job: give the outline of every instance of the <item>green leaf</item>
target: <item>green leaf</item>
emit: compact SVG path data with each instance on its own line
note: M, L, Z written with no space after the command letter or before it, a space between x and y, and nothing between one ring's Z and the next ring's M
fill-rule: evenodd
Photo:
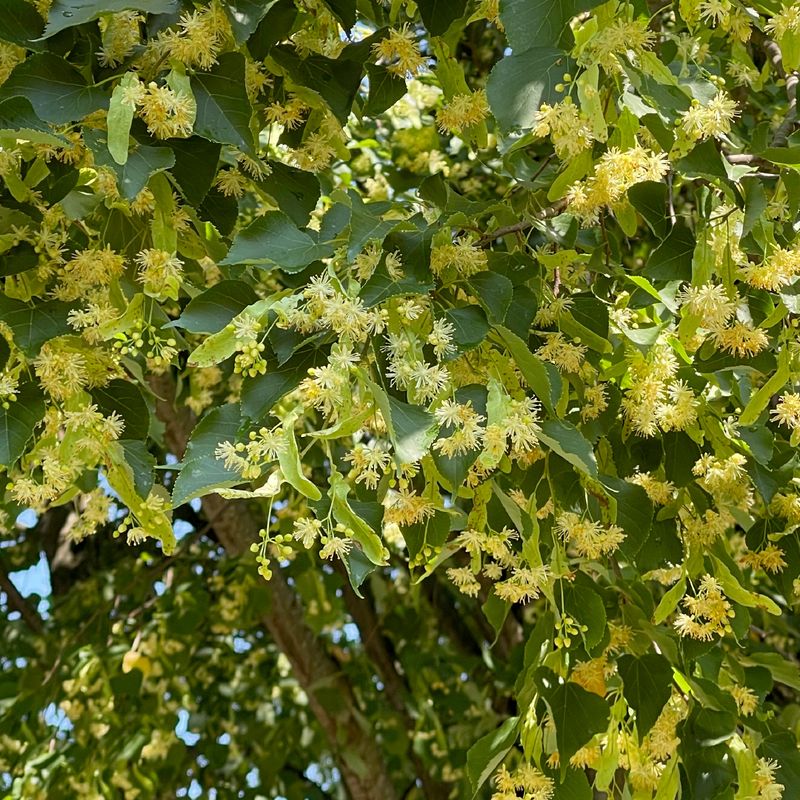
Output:
M674 586L665 593L655 610L653 616L653 620L656 625L663 623L670 614L677 608L678 604L686 591L686 578L682 577Z
M196 134L211 141L223 144L229 144L252 156L256 155L250 124L252 110L246 91L244 57L238 53L227 53L219 57L217 63L210 71L195 73L190 82L197 106L197 112L194 129Z
M560 420L546 420L541 425L541 429L538 435L539 439L553 451L574 466L592 476L597 476L597 464L591 444L572 423Z
M661 244L651 253L643 274L652 280L669 281L690 281L692 276L692 263L696 242L695 237L684 223L679 223L674 226Z
M584 772L574 769L568 769L557 784L553 796L553 800L592 800L595 796Z
M265 374L246 379L244 383L241 402L243 416L256 423L260 423L269 413L274 405L286 394L294 389L308 374L308 369L324 362L326 357L324 351L315 348L300 353L278 369L269 371Z
M784 787L783 797L788 798L800 797L800 757L795 736L788 731L779 730L764 737L758 748L758 753L761 757L774 760L778 766L775 772L775 783Z
M14 402L8 402L8 408L0 407L0 467L8 468L22 455L28 442L33 434L35 427L43 418L45 411L45 404L43 396L36 382L28 381L20 385Z
M465 14L468 0L417 0L417 4L423 22L429 33L433 36L441 36L446 32L450 25Z
M377 569L377 565L370 561L359 548L352 548L344 555L343 562L346 568L351 585L356 595L360 598L364 597L360 590L360 587L369 575Z
M587 691L574 682L565 681L546 667L540 667L535 674L535 681L550 710L556 729L556 741L561 763L566 764L573 755L595 735L606 731L610 713L609 705L597 695Z
M525 342L521 338L504 326L495 326L506 348L513 358L527 383L537 397L551 414L555 414L555 406L560 396L561 391L560 380L557 386L551 379L552 375L545 366L544 362L532 353Z
M725 563L715 556L710 555L714 568L714 574L721 586L726 596L735 602L746 607L759 608L779 617L782 609L771 599L764 595L750 591L744 588Z
M620 550L628 559L633 560L647 539L652 524L653 512L653 505L646 493L641 487L621 479L602 475L601 480L608 491L610 500L614 504L616 512L615 521L625 532L626 537L620 546Z
M602 598L591 585L591 581L583 580L579 583L561 582L563 601L563 609L582 625L588 629L581 634L587 651L591 651L603 640L607 629L607 617Z
M495 641L496 643L512 604L503 600L491 591L486 601L481 607L484 615L492 627L495 633Z
M319 55L313 55L300 59L291 47L281 45L271 51L272 58L289 74L292 81L317 93L328 105L336 118L344 125L349 115L362 78L362 68L361 63L344 58L332 59Z
M569 21L575 16L600 4L600 0L503 0L500 4L500 17L505 29L509 45L514 52L522 52L532 47L557 47L561 38L568 26Z
M556 91L555 86L563 81L563 73L575 74L575 64L565 53L552 47L533 47L521 53L515 53L500 60L491 71L487 86L488 99L493 113L502 129L531 128L534 124L536 115L542 103L555 103L563 99L563 94Z
M125 424L123 433L126 439L146 439L150 426L150 411L140 388L132 381L116 379L104 386L92 388L92 396L99 409L107 415L115 411L123 420Z
M652 727L671 695L672 677L672 668L668 660L662 655L655 653L648 653L641 657L625 655L618 659L618 669L623 682L623 694L628 704L636 714L637 731L640 738L644 737Z
M126 439L118 440L124 451L124 459L132 470L136 492L141 497L147 497L153 487L156 458L149 451L145 442L138 439Z
M783 348L778 357L777 370L751 397L740 417L739 424L745 426L749 426L755 423L768 404L772 396L781 390L790 378L790 353L788 348Z
M43 38L48 38L65 29L85 23L96 19L102 15L127 10L135 10L153 14L169 14L178 12L178 0L54 0L49 12Z
M227 441L238 441L240 422L240 413L238 404L231 403L211 409L196 426L189 441L172 494L173 507L177 507L196 497L207 494L220 487L230 487L244 481L238 472L226 468L221 460L217 459L214 453L218 444Z
M482 309L473 306L454 308L447 311L444 316L447 321L451 323L454 329L453 339L460 353L476 347L484 340L489 330L489 326Z
M654 234L661 239L667 236L669 227L666 215L669 189L665 183L650 181L645 181L632 186L628 191L628 198L630 202L642 216Z
M23 97L17 96L0 101L0 138L26 139L31 142L49 144L57 146L63 146L67 143L64 137L53 132L50 127L41 121L36 115L30 101Z
M125 101L125 91L138 82L138 76L134 73L130 72L125 74L120 82L113 90L107 116L108 150L115 162L120 165L124 165L128 159L128 150L130 130L134 115L135 107L129 102Z
M306 225L319 199L321 190L319 179L314 174L289 166L277 161L271 161L269 165L271 170L270 175L263 179L256 181L257 186L274 199L280 210L288 216L298 226Z
M366 64L369 86L368 98L363 109L363 116L377 116L391 107L406 94L407 89L405 80L382 65Z
M395 457L398 464L412 464L420 460L428 451L437 434L438 427L432 414L418 406L411 405L389 395L382 389L371 381L367 381L375 400L385 420L395 452Z
M161 509L157 509L143 502L146 498L142 498L138 493L134 471L125 458L126 451L119 442L112 442L106 449L105 455L108 461L108 466L106 471L108 483L122 501L136 517L139 525L150 536L160 541L164 555L169 556L174 551L176 540L172 525L171 512ZM158 486L153 490L164 499L169 499L164 487Z
M72 332L66 318L71 306L59 301L50 301L40 302L33 306L0 293L0 319L12 330L15 344L30 358L35 357L44 343L52 338Z
M276 4L277 0L225 0L224 9L233 31L236 42L240 45L246 42L255 31L266 13Z
M355 512L347 500L350 488L340 473L334 468L331 473L329 494L333 514L337 521L350 529L352 538L359 543L366 557L374 564L383 566L387 563L389 554L377 533L359 516Z
M291 419L284 422L284 447L279 453L279 462L281 470L286 481L299 492L310 499L316 501L321 499L322 495L318 487L316 486L303 475L300 457Z
M365 204L357 194L349 191L348 195L351 201L350 240L348 248L348 258L353 259L359 254L364 246L370 241L381 242L386 236L397 224L397 219L383 220L381 215L390 209L390 203L382 202Z
M480 789L504 759L516 742L518 737L519 717L512 717L507 719L495 730L479 739L467 752L467 772L474 797L476 797Z
M335 248L328 243L319 243L307 232L298 228L285 214L279 211L271 211L258 218L237 235L229 253L221 263L233 265L241 264L274 265L287 272L298 272L314 261L331 256Z
M126 159L123 165L110 156L111 144L104 132L84 129L84 140L94 156L96 165L108 167L116 174L119 190L126 200L132 201L145 187L153 175L170 169L176 163L172 150L166 147L153 147L136 143L129 152L126 144Z
M64 59L51 53L41 53L33 55L17 66L0 89L0 98L23 97L27 99L40 119L57 124L64 124L82 119L89 114L108 106L108 97L102 90L88 85L80 72Z
M33 50L42 50L42 45L36 41L41 36L43 25L42 18L30 2L23 0L4 0L0 20L0 39Z
M193 136L187 139L169 139L167 145L174 155L175 161L171 174L187 201L195 206L199 206L207 195L216 175L221 147L218 143L211 142L198 136Z
M211 334L219 332L237 315L245 308L257 302L258 298L253 289L246 282L235 280L223 280L201 293L189 302L179 317L164 327L178 327L192 333L202 333Z
M421 284L415 278L406 276L396 281L384 272L376 272L369 279L362 288L359 295L365 306L370 307L377 305L390 297L402 294L426 294L434 288L434 283Z
M337 18L341 23L345 31L350 31L356 22L357 16L357 5L356 0L324 0L325 4Z
M503 323L512 300L514 287L510 279L495 272L485 271L471 276L467 282L469 288L486 312L490 323L494 325L499 325Z

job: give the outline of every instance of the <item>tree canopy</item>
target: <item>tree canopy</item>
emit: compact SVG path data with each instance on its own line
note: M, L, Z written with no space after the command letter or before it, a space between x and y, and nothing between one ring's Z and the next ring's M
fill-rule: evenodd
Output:
M0 15L0 600L0 794L26 800L81 798L491 798L495 800L791 800L800 796L800 541L800 350L800 134L797 129L800 6L779 0L564 0L2 0Z

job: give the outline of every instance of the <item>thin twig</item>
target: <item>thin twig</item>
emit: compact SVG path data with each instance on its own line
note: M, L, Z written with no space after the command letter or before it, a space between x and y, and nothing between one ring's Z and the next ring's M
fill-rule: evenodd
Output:
M554 217L561 213L565 208L567 204L567 200L563 199L535 213L532 220L522 220L516 223L496 229L487 233L481 238L479 243L484 245L510 234L520 233L528 230L534 226L535 222Z

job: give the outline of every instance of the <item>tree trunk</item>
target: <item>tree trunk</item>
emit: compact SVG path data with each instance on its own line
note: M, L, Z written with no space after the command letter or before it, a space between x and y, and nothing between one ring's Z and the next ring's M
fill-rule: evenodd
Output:
M292 665L293 674L309 699L309 705L327 737L336 756L343 781L352 800L394 800L396 793L387 771L373 732L368 729L359 712L349 683L305 621L301 605L280 570L275 570L269 582L271 593L271 606L261 619L273 639ZM244 502L225 500L215 493L202 498L203 509L221 544L231 556L242 555L258 538L259 525ZM167 445L179 458L183 456L193 425L193 417L189 409L176 407L174 401L174 385L168 376L151 377L151 386L157 398L156 414L164 424ZM319 698L322 691L333 693L338 701L331 709Z

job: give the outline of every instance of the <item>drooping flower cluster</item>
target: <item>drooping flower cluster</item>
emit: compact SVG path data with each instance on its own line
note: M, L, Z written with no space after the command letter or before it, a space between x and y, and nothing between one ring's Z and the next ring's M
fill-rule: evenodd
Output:
M656 153L638 145L627 150L611 147L601 156L595 166L594 175L572 185L567 194L568 210L580 218L585 225L595 224L603 208L609 208L613 211L615 205L624 199L628 189L638 183L645 181L660 181L669 170L669 161L665 153Z
M723 636L731 631L730 621L736 614L717 580L709 575L704 575L695 595L685 595L682 602L685 612L678 615L673 623L680 635L704 641L710 641L716 636Z

